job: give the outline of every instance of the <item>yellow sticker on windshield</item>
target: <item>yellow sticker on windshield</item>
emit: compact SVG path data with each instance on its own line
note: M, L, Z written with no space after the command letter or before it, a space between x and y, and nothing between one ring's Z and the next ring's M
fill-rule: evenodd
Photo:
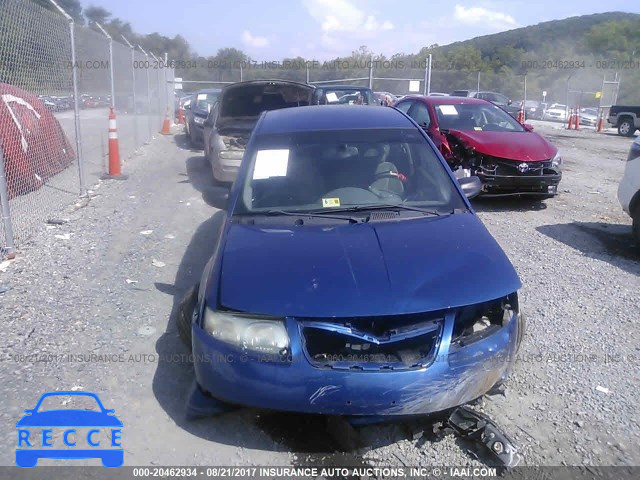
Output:
M338 198L324 198L322 199L323 207L331 207L340 206L340 199Z

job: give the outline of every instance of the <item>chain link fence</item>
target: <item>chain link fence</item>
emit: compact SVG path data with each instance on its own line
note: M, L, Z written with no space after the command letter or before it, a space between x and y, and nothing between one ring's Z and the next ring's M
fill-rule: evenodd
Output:
M125 161L144 143L150 141L161 128L166 112L173 118L173 72L164 62L156 61L139 47L128 44L127 39L112 39L104 32L76 25L64 11L49 10L32 1L22 0L1 0L0 5L0 201L0 258L9 255L33 233L74 201L108 172L108 132L110 107L114 106L119 137L120 158Z

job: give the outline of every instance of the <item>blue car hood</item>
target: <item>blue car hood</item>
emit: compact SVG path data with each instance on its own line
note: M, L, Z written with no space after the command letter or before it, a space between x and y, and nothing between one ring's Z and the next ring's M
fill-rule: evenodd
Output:
M222 259L220 292L209 291L207 299L209 303L240 311L281 316L338 317L387 315L433 311L495 299L518 290L522 284L508 258L478 218L472 212L452 215L387 222L357 224L288 226L265 226L232 224L229 229Z

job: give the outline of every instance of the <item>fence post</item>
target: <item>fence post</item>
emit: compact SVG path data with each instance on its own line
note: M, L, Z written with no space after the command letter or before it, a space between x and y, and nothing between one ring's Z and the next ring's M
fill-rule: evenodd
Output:
M570 74L567 79L566 84L566 98L565 115L568 127L570 125L569 120L569 83L571 78L573 74Z
M160 68L159 70L160 63L159 59L151 52L148 53L152 56L157 66L156 70L157 84L157 97L158 113L160 121L162 122L162 116L163 110L161 102L163 101L160 95L161 84L160 73Z
M133 109L134 129L135 149L137 149L139 145L138 124L136 116L137 116L136 88L135 61L135 48L128 40L124 35L121 35L123 39L126 43L131 49L131 55L132 79Z
M1 144L0 147L0 199L5 238L7 250L7 255L10 259L15 257L15 245L12 227L10 212L9 200L3 153Z
M111 106L115 111L115 87L114 80L113 57L113 39L104 29L98 22L94 22L95 24L108 39L109 41L109 66L110 74Z
M475 91L479 92L480 90L480 77L481 73L482 72L478 71L477 76L477 90Z
M432 54L429 54L428 63L427 79L426 81L427 95L429 95L431 90L431 84L432 64Z
M76 62L75 39L75 23L72 17L65 12L54 0L49 0L62 14L68 20L70 28L70 39L72 71L72 80L74 103L74 124L76 140L76 152L78 163L79 182L80 192L80 196L86 195L84 172L81 137L80 124L80 116L79 99L77 75Z
M145 50L138 44L137 46L146 57L145 66L146 73L147 79L147 88L148 110L147 114L148 118L149 136L149 142L153 136L152 129L151 106L150 78L149 71L149 62L148 60L149 56Z
M373 55L371 55L370 58L369 77L369 82L368 86L371 90L373 87Z

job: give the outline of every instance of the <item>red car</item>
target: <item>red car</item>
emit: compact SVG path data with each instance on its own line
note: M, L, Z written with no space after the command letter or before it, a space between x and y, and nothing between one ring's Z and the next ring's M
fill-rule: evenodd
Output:
M395 103L394 107L406 113L424 129L443 155L456 176L478 176L483 184L483 196L510 195L534 195L548 197L556 195L561 176L562 160L556 147L540 135L533 132L533 126L520 123L503 110L486 100L463 97L429 97L416 95L407 97Z

